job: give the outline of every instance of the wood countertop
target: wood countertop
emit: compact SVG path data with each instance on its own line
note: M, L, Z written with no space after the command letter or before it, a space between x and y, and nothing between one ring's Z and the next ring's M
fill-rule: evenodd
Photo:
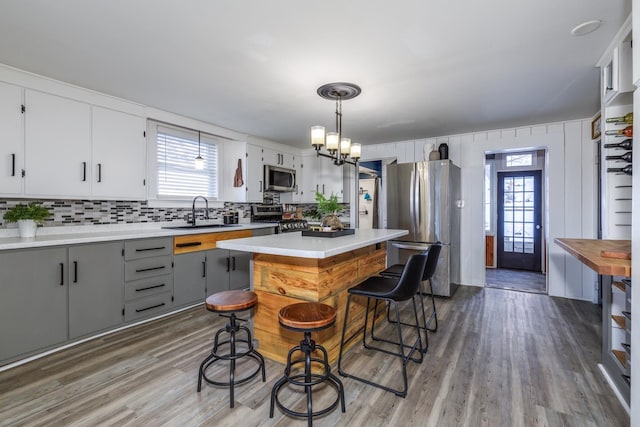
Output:
M586 239L556 238L555 243L568 252L597 273L603 275L609 275L631 277L631 261L627 259L621 259L605 257L601 255L601 251L615 251L624 247L630 247L630 240L608 240Z

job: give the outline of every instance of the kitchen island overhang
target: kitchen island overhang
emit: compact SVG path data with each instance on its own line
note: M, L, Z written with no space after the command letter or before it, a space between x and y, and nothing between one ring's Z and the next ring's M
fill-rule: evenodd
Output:
M334 326L314 334L314 338L328 350L330 363L337 360L341 330L344 318L348 289L386 268L386 242L408 234L408 230L388 230L382 229L366 230L356 229L355 234L333 238L303 237L300 232L236 239L220 242L218 247L238 251L253 252L253 273L251 287L258 296L258 304L255 309L253 322L254 336L259 344L259 350L265 357L284 363L289 349L299 343L302 336L279 326L278 311L285 305L305 301L322 302L336 308L338 315ZM362 325L366 303L365 299L352 300L347 333L354 331Z

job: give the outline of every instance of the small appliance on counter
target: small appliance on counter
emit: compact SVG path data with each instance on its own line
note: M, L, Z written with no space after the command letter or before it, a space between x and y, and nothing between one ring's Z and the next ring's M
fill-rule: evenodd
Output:
M268 204L256 204L251 206L251 222L258 222L277 223L282 220L283 210L282 205Z

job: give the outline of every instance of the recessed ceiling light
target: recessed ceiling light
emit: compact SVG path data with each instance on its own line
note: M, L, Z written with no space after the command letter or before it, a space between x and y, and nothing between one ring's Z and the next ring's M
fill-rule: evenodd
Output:
M571 34L574 36L583 36L592 32L598 29L601 24L601 20L591 20L580 24L571 30Z

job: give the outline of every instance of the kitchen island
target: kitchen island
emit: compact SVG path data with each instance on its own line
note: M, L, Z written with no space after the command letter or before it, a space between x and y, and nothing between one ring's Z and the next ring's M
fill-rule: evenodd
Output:
M219 248L249 252L253 252L253 267L252 288L258 296L258 303L254 315L254 337L258 340L260 352L266 357L284 363L289 349L298 344L302 338L301 334L284 329L278 324L278 313L280 308L286 305L303 301L321 302L333 306L339 315L334 326L314 334L314 338L328 350L330 363L337 359L339 349L341 328L344 318L348 289L386 268L386 241L409 234L406 230L372 230L356 229L353 235L330 238L302 236L301 232L228 240L217 243ZM349 317L353 329L361 325L365 310L366 300L355 299L352 304Z

